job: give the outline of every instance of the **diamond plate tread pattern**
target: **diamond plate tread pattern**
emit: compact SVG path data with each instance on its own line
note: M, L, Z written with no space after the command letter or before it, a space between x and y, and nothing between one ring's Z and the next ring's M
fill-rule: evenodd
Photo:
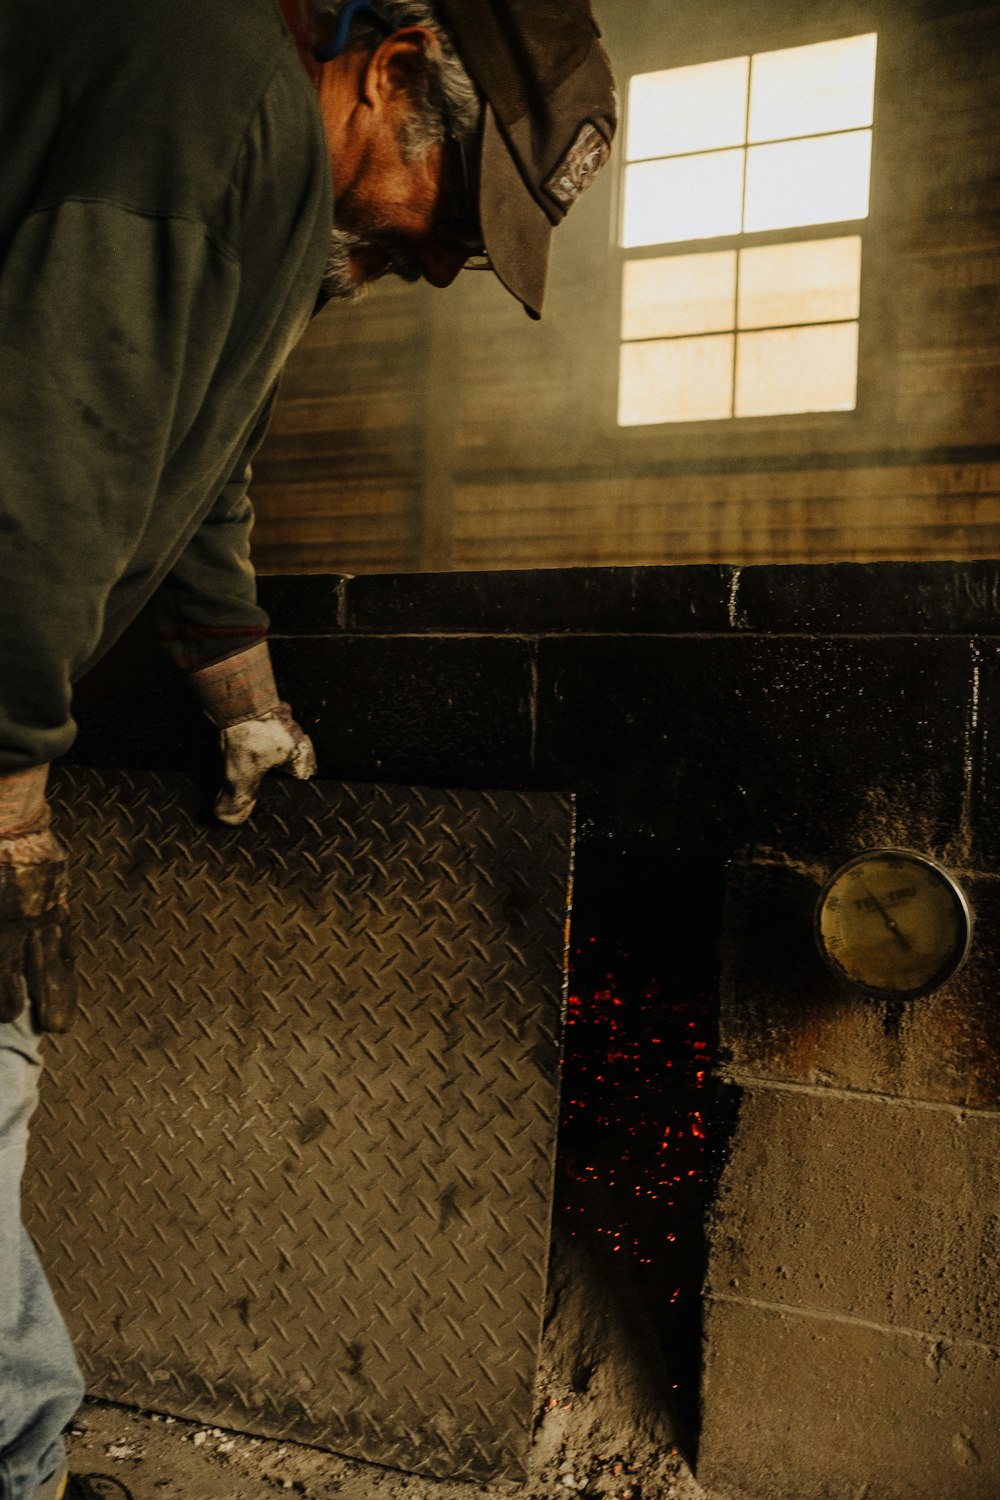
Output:
M185 776L65 768L52 777L57 826L72 852L75 924L85 1013L70 1036L53 1041L26 1185L28 1218L95 1395L262 1435L295 1438L359 1458L436 1475L521 1478L530 1432L547 1261L559 1082L562 982L573 814L564 796L274 781L247 827L232 830L205 823L200 790Z

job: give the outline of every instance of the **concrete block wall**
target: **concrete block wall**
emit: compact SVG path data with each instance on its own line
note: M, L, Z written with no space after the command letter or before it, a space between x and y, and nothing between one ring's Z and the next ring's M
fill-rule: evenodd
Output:
M569 789L579 794L579 889L600 892L601 874L613 865L619 903L633 901L659 948L664 987L681 970L718 995L717 1110L707 1123L720 1186L705 1232L706 1268L698 1477L723 1500L996 1500L1000 1493L1000 996L1000 565L938 563L735 569L716 567L264 579L280 683L318 747L322 773L335 778ZM813 950L812 911L825 875L860 848L901 844L939 858L962 878L977 914L975 943L967 967L936 995L898 1007L875 1003L835 981ZM80 687L78 759L124 765L199 766L213 775L208 731L139 630Z
M934 602L918 588L908 610L890 571L871 596L834 599L836 584L862 582L862 575L817 569L814 596L801 598L798 621L823 633L797 642L795 657L815 680L840 683L844 696L834 715L791 720L794 741L814 745L814 760L787 804L730 866L722 954L720 1025L725 1074L739 1094L739 1121L715 1206L706 1288L701 1478L727 1497L752 1500L990 1500L1000 1492L1000 1004L995 749L997 676L994 645L977 631L990 628L991 597L972 576ZM967 966L939 992L896 1006L864 997L827 972L812 943L812 915L822 884L839 862L861 849L894 844L934 855L960 876L976 916L975 941ZM773 759L755 766L755 777L780 771ZM772 608L791 602L776 588Z
M861 997L824 970L809 940L812 909L831 864L770 853L731 870L724 947L721 1028L727 1075L740 1094L739 1122L715 1207L707 1282L701 1478L728 1498L895 1500L994 1500L1000 1492L1000 987L996 938L1000 913L1000 879L965 867L959 873L977 917L976 940L967 968L932 996L895 1006ZM914 827L900 830L902 843L932 852Z

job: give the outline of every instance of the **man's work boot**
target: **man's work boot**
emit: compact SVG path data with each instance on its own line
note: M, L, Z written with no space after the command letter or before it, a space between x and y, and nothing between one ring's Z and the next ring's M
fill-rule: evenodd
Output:
M33 1500L132 1500L132 1494L125 1485L110 1476L97 1474L85 1475L69 1474L68 1465L64 1464L35 1493Z
M123 1483L110 1476L99 1474L78 1475L70 1474L62 1500L133 1500L132 1493Z

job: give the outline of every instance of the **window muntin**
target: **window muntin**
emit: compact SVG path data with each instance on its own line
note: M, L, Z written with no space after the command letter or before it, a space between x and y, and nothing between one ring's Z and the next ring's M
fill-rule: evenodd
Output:
M625 251L667 250L664 255L626 257L623 271L619 423L625 426L853 409L856 403L862 241L858 233L788 242L789 229L861 222L868 216L877 37L868 35L635 76L630 83L621 238ZM690 253L684 243L724 238L733 246ZM759 240L770 233L781 237L775 244Z

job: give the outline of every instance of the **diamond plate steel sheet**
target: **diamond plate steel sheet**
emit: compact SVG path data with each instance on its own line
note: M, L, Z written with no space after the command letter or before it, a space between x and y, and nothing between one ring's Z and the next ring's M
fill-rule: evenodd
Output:
M73 850L76 924L85 1014L71 1035L54 1042L28 1177L26 1210L95 1394L247 1432L304 1440L343 1454L435 1475L520 1478L530 1433L548 1248L558 1088L572 810L559 796L276 781L245 829L207 825L198 788L186 777L70 769L53 778L59 828Z

